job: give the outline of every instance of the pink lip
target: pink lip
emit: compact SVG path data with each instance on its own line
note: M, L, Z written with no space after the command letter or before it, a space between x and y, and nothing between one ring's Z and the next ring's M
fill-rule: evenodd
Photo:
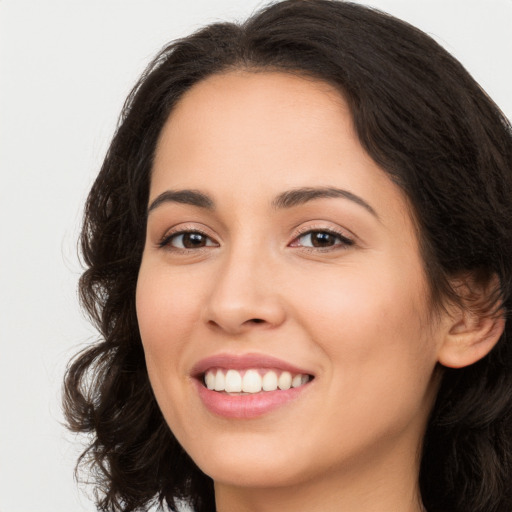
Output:
M241 370L255 368L253 369L262 368L276 369L284 371L288 371L293 374L305 374L312 375L312 372L305 369L299 368L277 358L271 356L256 354L245 354L241 355L227 354L219 354L204 359L195 364L191 371L191 375L195 377L199 377L211 368L221 368Z
M296 367L274 357L255 354L236 355L220 354L199 361L193 368L191 372L193 382L200 398L207 409L212 413L219 416L232 419L250 419L259 417L283 406L295 400L310 387L311 382L299 387L286 390L280 390L241 395L232 395L222 392L218 392L207 389L203 384L202 377L205 371L211 368L230 368L240 370L254 368L270 368L290 372L294 374L313 374L309 371Z

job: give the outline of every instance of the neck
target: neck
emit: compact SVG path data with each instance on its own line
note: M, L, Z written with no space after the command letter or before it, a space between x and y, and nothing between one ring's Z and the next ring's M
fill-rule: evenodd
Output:
M356 463L348 470L332 471L315 481L299 482L289 486L257 488L241 487L219 483L215 483L216 508L218 512L295 512L299 510L308 510L308 512L354 512L425 512L421 500L417 478L419 466L416 456L408 467L403 465L403 454L397 454L396 460L379 464L374 460L362 471L361 463Z
M414 492L399 496L385 495L380 500L378 492L369 492L357 495L340 492L320 495L309 487L296 486L289 489L257 489L250 492L240 492L234 489L216 489L216 512L295 512L299 510L308 510L308 512L359 512L425 512L418 494Z

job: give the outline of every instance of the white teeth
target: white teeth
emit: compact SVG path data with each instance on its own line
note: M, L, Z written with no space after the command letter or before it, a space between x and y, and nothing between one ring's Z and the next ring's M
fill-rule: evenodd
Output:
M225 378L224 373L220 370L218 370L215 377L215 391L224 391L225 387Z
M288 372L284 372L279 376L278 383L279 389L283 390L287 390L291 388L292 382L292 377L290 373Z
M297 375L293 377L291 385L293 388L301 386L303 382L302 381L302 375Z
M273 391L277 390L278 386L278 381L277 374L273 371L268 371L264 376L262 382L262 387L263 391Z
M232 369L227 370L221 369L209 370L205 373L204 378L205 385L208 389L220 392L224 391L228 393L257 393L264 391L289 390L291 387L296 388L309 382L310 378L307 374L299 374L293 375L287 371L280 373L273 370L265 370L249 369L242 372Z
M238 392L242 392L242 378L239 372L231 369L227 371L225 379L225 391L229 393Z
M212 372L207 372L205 376L205 383L207 388L211 390L213 390L215 389L216 379L215 374Z
M262 378L259 373L255 370L248 370L244 375L242 381L242 392L255 393L260 392L262 388Z

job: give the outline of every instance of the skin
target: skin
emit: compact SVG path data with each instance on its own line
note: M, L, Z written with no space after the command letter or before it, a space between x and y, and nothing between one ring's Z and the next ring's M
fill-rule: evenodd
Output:
M355 135L347 105L339 92L324 83L285 73L236 71L210 77L189 90L176 106L162 132L155 156L149 203L168 190L193 189L209 196L215 203L215 210L165 200L149 212L146 242L137 287L137 312L149 375L159 405L173 433L198 466L214 480L218 512L257 511L417 512L422 510L417 481L421 442L438 384L436 365L455 324L448 312L433 317L417 236L405 196L362 149ZM189 372L200 359L220 353L271 355L314 373L315 378L297 400L255 419L228 419L214 415L203 406ZM318 198L290 208L275 208L271 202L282 192L303 187L336 187L361 197L375 213L346 197ZM185 230L203 232L204 247L180 249L181 237L168 235ZM332 235L326 248L313 247L307 231L338 232L352 243Z

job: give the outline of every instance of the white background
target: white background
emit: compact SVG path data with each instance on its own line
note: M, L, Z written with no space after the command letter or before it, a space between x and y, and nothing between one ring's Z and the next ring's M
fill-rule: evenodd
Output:
M75 291L80 270L76 247L83 202L105 152L125 97L150 58L167 42L213 21L242 19L265 1L249 0L0 0L0 393L0 512L47 512L94 511L94 507L73 480L73 467L80 445L61 425L60 392L63 371L70 356L96 336L79 311ZM432 35L461 61L508 116L512 117L512 0L368 0L370 4L409 21Z

